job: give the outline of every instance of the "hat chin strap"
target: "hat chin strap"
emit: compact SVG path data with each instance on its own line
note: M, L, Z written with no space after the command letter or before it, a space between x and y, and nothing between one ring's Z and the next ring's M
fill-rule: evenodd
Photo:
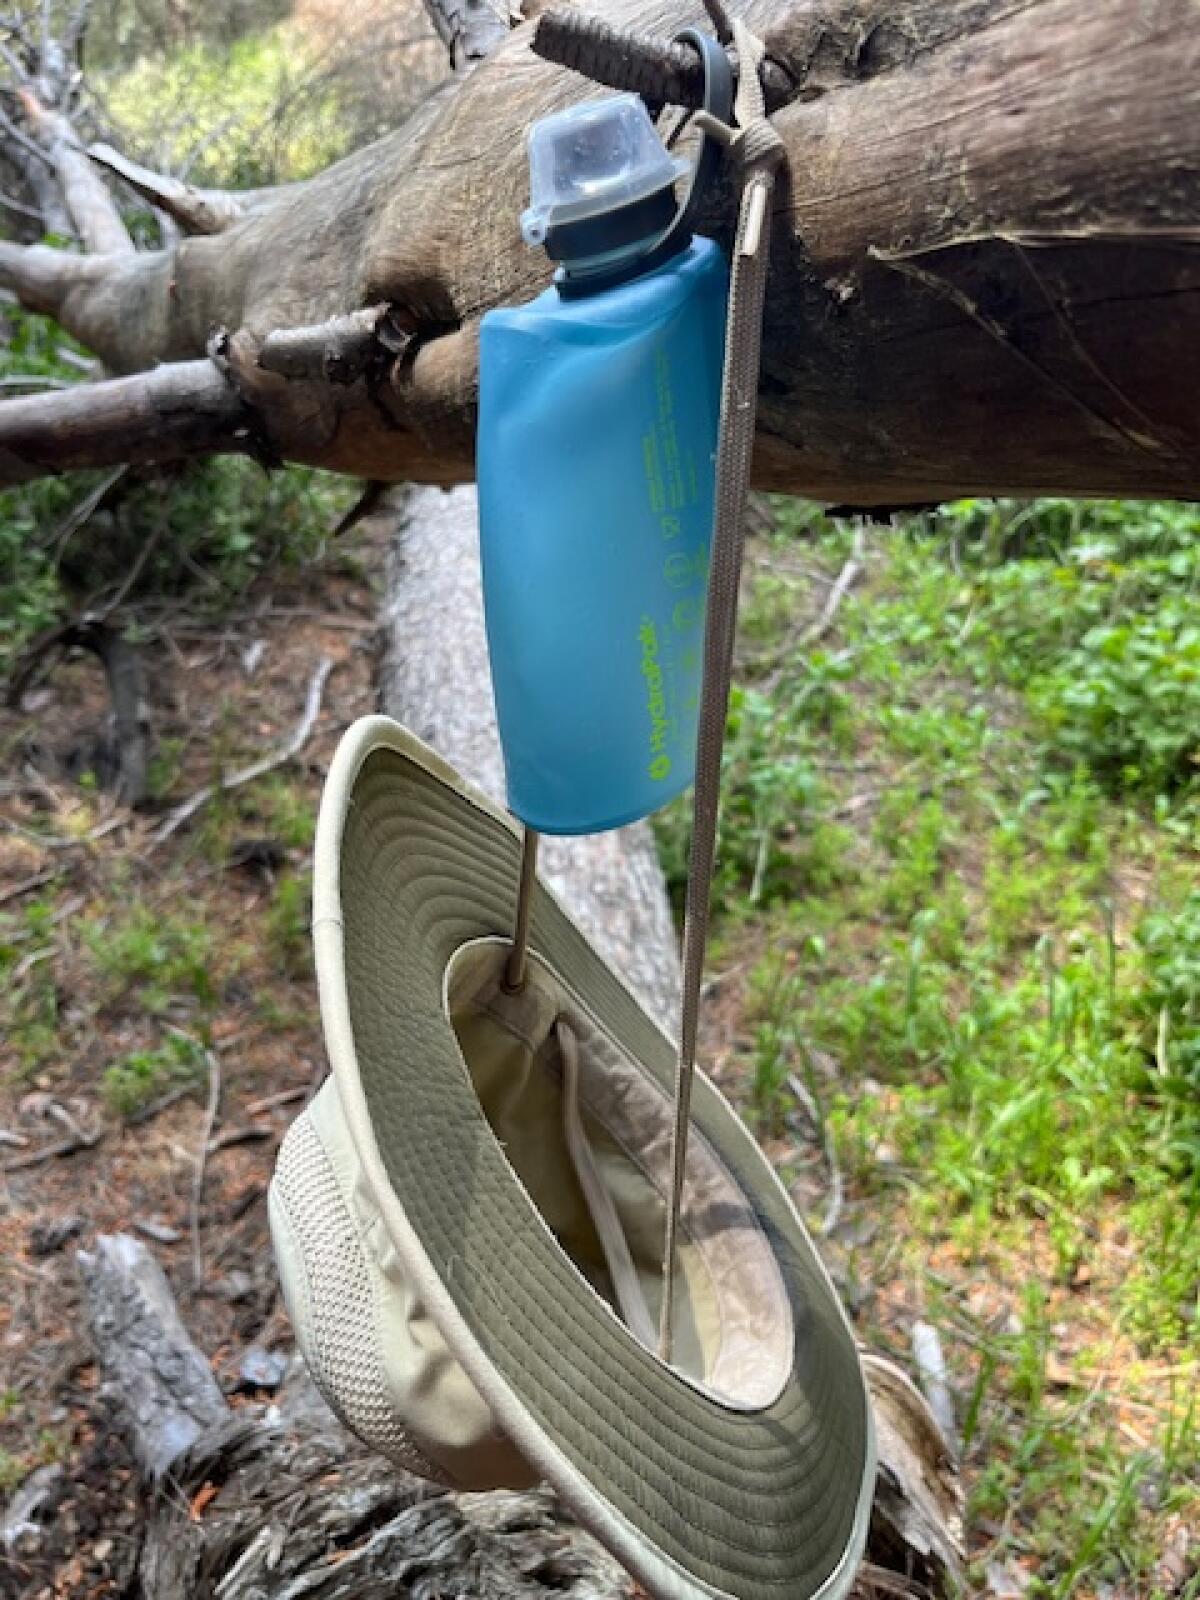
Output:
M569 1024L560 1015L553 1024L562 1059L562 1104L565 1141L590 1216L601 1246L622 1318L636 1338L649 1349L655 1349L656 1336L654 1324L613 1198L601 1174L581 1119L579 1090L580 1074L577 1038Z

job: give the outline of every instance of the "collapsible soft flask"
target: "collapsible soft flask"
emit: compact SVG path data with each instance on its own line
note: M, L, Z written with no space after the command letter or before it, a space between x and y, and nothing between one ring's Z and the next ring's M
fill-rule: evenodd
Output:
M727 267L716 244L691 235L689 222L707 151L683 208L677 209L673 186L688 164L670 158L638 97L621 94L537 122L530 134L531 207L522 218L523 233L560 263L553 286L527 305L490 312L482 322L478 470L484 594L491 661L510 808L532 829L551 833L585 833L616 827L657 810L693 779L727 288Z

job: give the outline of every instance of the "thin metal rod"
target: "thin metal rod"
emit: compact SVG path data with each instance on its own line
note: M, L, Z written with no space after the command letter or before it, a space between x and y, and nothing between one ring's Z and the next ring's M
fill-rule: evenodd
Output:
M532 892L535 883L539 835L535 830L526 826L523 832L521 867L512 941L504 978L504 988L510 992L518 993L525 987Z

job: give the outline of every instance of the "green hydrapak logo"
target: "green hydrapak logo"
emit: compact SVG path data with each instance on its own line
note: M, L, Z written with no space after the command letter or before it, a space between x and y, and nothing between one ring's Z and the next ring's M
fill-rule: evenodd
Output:
M669 732L662 668L659 664L659 646L657 630L651 617L643 617L638 634L641 650L641 673L645 681L647 697L647 709L650 720L650 759L647 770L652 780L663 781L670 775L672 764L666 749Z

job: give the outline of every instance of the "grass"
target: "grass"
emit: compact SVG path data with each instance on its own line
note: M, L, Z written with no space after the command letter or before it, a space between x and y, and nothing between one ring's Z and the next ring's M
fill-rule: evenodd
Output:
M155 1048L134 1052L105 1069L102 1079L104 1101L113 1112L125 1119L133 1116L172 1089L201 1082L205 1068L204 1046L199 1041L183 1034L172 1034Z
M1100 1583L1152 1597L1166 1529L1200 1515L1200 1461L1194 1428L1200 1337L1200 896L1194 887L1200 835L1200 513L1188 507L968 502L872 538L867 579L845 602L834 631L808 654L788 643L850 553L851 529L823 524L807 506L782 502L746 602L741 679L731 717L722 826L717 965L746 964L745 1002L731 1074L762 1134L779 1141L795 1123L796 1081L878 1238L844 1252L846 1277L877 1286L877 1314L897 1276L944 1333L965 1405L976 1582L988 1560L1016 1564L1035 1598L1093 1594ZM664 817L659 835L678 892L686 849L686 809ZM1126 1406L1155 1362L1184 1381L1155 1390L1151 1416Z

